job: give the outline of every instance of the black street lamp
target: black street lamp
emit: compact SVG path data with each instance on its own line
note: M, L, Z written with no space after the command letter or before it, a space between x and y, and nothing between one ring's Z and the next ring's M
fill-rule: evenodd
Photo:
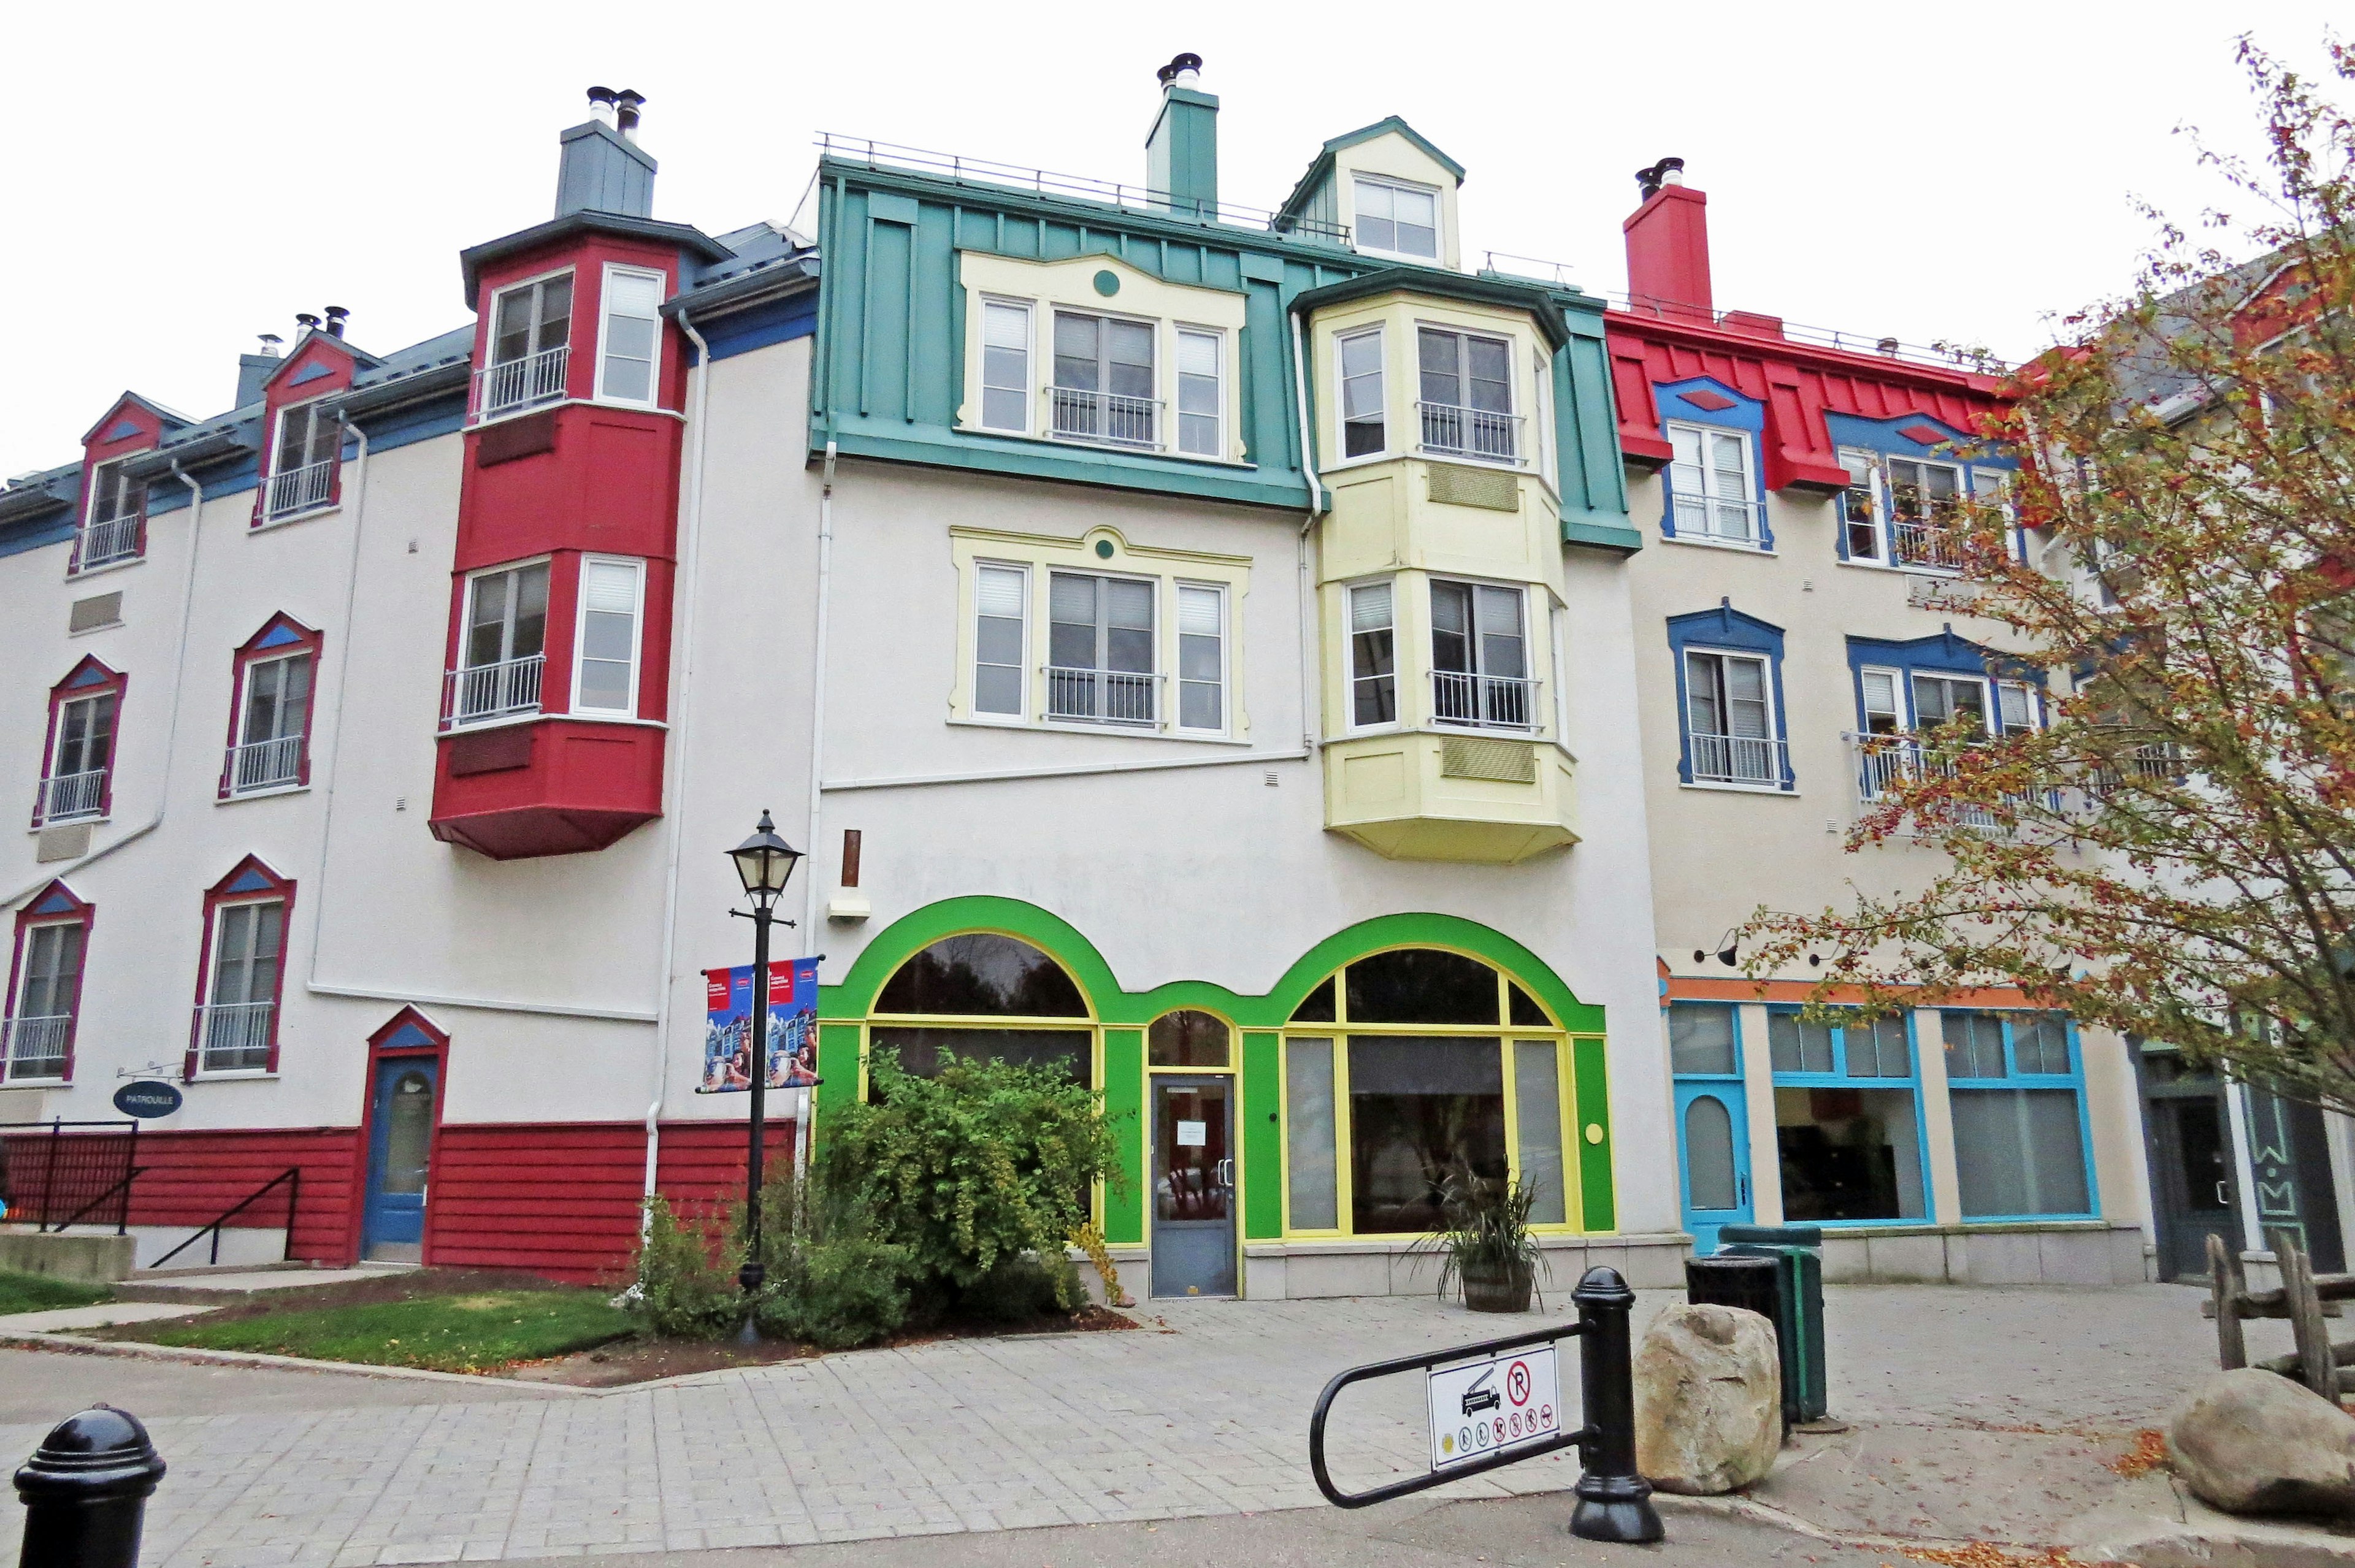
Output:
M772 912L802 855L776 834L771 814L764 809L753 835L729 854L754 906L752 912L730 911L733 915L752 920L756 929L748 1069L750 1086L746 1253L739 1276L748 1305L765 1279L761 1255L768 1019L770 929L773 923L795 924L790 920L778 922ZM756 1325L749 1311L742 1336L749 1341L758 1339Z

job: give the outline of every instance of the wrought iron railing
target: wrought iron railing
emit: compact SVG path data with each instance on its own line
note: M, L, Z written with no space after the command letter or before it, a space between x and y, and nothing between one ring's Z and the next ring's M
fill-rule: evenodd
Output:
M103 814L107 769L102 768L51 777L45 782L42 817L44 824L98 817Z
M1050 401L1050 430L1057 438L1147 450L1160 449L1160 400L1054 386L1044 389Z
M1746 499L1675 493L1672 497L1676 537L1694 537L1755 546L1761 539L1762 504Z
M269 482L265 516L272 521L324 506L332 498L340 458L334 457L272 475Z
M267 1069L269 1062L274 1000L218 1005L199 1007L200 1066L206 1072L228 1072Z
M84 526L76 570L84 571L138 557L141 514L135 510L115 517L91 521Z
M235 794L280 787L300 783L305 736L297 734L271 740L250 742L229 748L227 767L230 793Z
M69 1014L0 1019L0 1040L5 1040L5 1078L10 1082L63 1078L73 1019Z
M1690 770L1696 782L1781 785L1786 771L1787 747L1784 740L1694 732L1689 737Z
M1434 721L1445 724L1526 730L1535 727L1537 681L1533 680L1444 670L1431 671Z
M32 1221L40 1231L63 1230L74 1223L113 1224L119 1235L126 1231L131 1187L142 1168L136 1166L137 1120L54 1121L13 1128L0 1136L8 1179L8 1219L16 1224Z
M1945 571L1959 571L1963 565L1960 538L1953 525L1940 521L1900 519L1891 524L1891 554L1898 565Z
M1955 776L1956 769L1953 760L1933 756L1916 738L1899 735L1852 735L1848 736L1855 758L1859 803L1875 805L1901 781ZM1988 808L1959 802L1944 806L1959 824L1986 831L2001 826Z
M454 670L447 674L444 727L479 722L539 711L545 658L544 653L524 657Z
M1157 695L1160 677L1156 674L1051 667L1044 669L1048 679L1048 717L1054 720L1148 727L1157 722Z
M1425 401L1419 403L1423 448L1427 452L1483 461L1518 464L1520 415Z
M568 385L569 345L561 345L524 357L495 364L474 372L474 419L481 420L563 398Z

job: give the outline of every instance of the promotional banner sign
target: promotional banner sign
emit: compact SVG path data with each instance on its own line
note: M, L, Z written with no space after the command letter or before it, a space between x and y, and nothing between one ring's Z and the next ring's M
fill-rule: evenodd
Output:
M770 966L765 1083L771 1089L803 1087L815 1083L817 958L772 962ZM742 1092L751 1088L751 1054L749 1045L752 1008L752 965L707 971L707 1029L704 1069L697 1093Z

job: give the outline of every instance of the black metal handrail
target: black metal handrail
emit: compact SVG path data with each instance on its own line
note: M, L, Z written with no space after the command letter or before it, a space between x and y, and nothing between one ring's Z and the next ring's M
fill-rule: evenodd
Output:
M119 1197L112 1217L119 1235L126 1232L129 1187L137 1173L136 1148L139 1125L136 1120L69 1120L54 1117L50 1122L14 1125L0 1130L0 1146L5 1146L9 1183L9 1220L33 1220L39 1231L62 1230ZM69 1204L79 1204L63 1221L56 1218Z
M1570 1531L1582 1539L1634 1543L1658 1541L1666 1533L1650 1499L1651 1487L1636 1469L1629 1319L1635 1295L1615 1270L1599 1265L1586 1272L1572 1296L1579 1307L1579 1322L1360 1366L1341 1372L1326 1384L1311 1417L1309 1439L1311 1471L1321 1493L1338 1508L1360 1508L1576 1445L1583 1461ZM1324 1448L1331 1403L1345 1387L1385 1376L1489 1356L1572 1338L1581 1341L1582 1427L1499 1453L1356 1493L1342 1492L1330 1477Z
M147 1168L133 1167L121 1179L64 1220L55 1222L54 1230L60 1233L71 1225L120 1193L126 1194L123 1215L118 1220L118 1234L125 1233L127 1227L127 1192L136 1178Z
M291 1252L292 1235L299 1201L300 1167L282 1171L227 1211L208 1224L199 1229L147 1266L152 1269L160 1267L208 1232L212 1238L208 1264L218 1265L221 1232L227 1221L282 1183L290 1185L287 1210L287 1250Z

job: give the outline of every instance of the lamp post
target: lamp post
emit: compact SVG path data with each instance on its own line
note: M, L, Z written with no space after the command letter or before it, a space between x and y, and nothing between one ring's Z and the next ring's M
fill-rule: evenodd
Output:
M749 1041L750 1112L747 1180L746 1255L738 1275L749 1306L765 1279L761 1255L768 1019L770 928L773 923L794 926L792 920L778 922L772 912L802 855L775 833L771 815L764 808L753 835L729 853L753 907L752 912L730 911L731 914L755 923L753 985ZM742 1335L747 1341L757 1340L757 1327L749 1311Z

